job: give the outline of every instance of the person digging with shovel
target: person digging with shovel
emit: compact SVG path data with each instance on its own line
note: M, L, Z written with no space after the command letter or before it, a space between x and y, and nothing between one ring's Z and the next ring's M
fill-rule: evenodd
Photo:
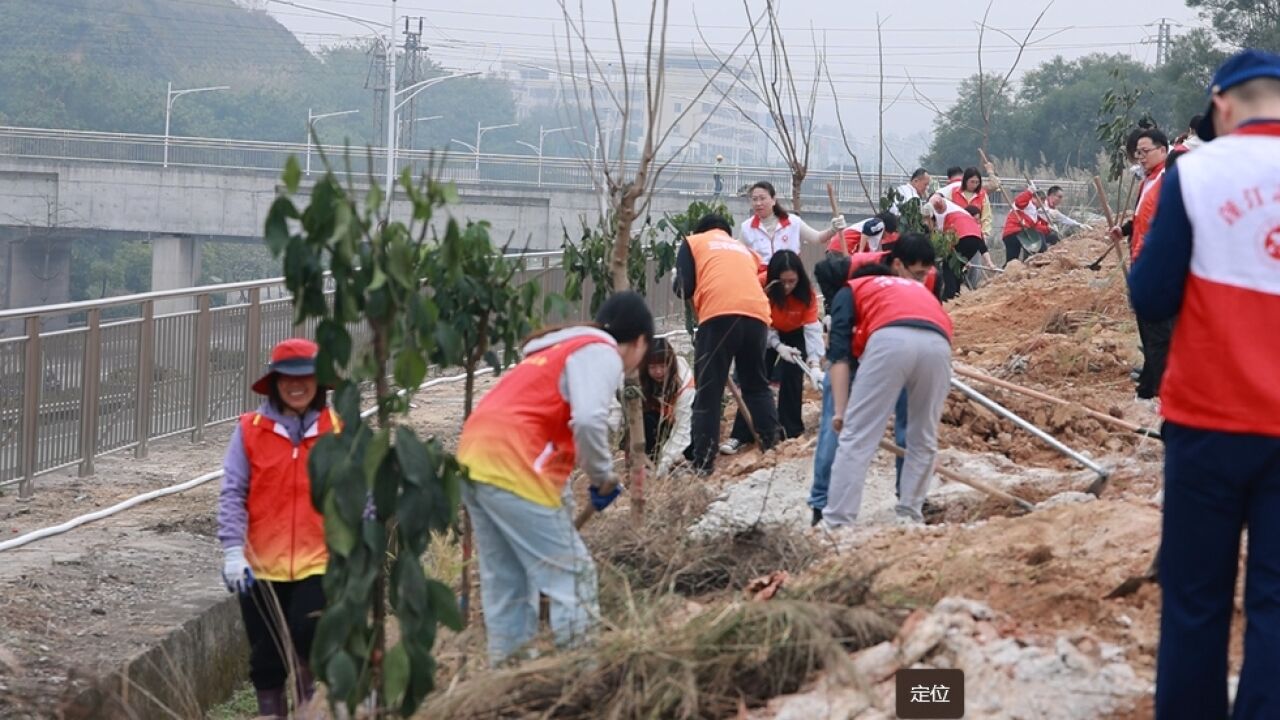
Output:
M902 237L891 252L863 253L840 259L830 258L818 264L815 274L824 295L828 300L828 310L834 318L834 298L847 288L852 275L861 268L875 264L886 266L894 275L918 281L940 302L939 294L941 287L935 265L935 250L929 238L921 234L909 234ZM814 457L813 479L808 503L812 511L812 525L820 523L827 505L839 434L832 423L836 408L831 375L829 371L823 378L823 399L818 432L818 441ZM908 398L905 388L899 394L894 406L894 436L896 445L907 448ZM896 490L900 497L904 458L899 457L895 459L896 477ZM858 366L856 359L849 358L850 374L856 374ZM840 334L833 326L833 338Z
M821 386L820 362L825 350L822 324L819 319L820 303L799 256L794 251L777 251L770 260L764 280L764 288L769 301L771 320L767 333L767 347L765 361L767 367L780 366L780 384L777 396L777 411L783 439L799 437L805 432L802 414L803 391L806 377L817 378L815 385ZM734 451L752 441L752 430L740 411L736 416L729 440Z
M314 365L319 346L309 340L294 337L275 346L267 370L251 387L266 399L257 411L242 415L232 434L223 463L224 472L218 502L218 536L224 552L223 579L229 591L237 592L250 649L249 674L256 693L259 717L283 718L288 716L286 683L292 670L298 708L308 703L316 688L308 662L319 615L326 605L322 580L328 560L322 517L312 505L308 464L309 452L321 435L340 431L340 419L327 405L327 390L317 385Z
M474 526L489 659L494 667L515 656L537 634L540 592L549 598L551 627L558 647L582 643L599 618L595 566L574 524L568 478L576 465L588 476L590 501L598 512L609 506L622 489L614 480L608 421L610 405L622 384L624 373L637 369L645 359L654 334L654 320L642 296L630 291L610 295L591 324L549 327L528 338L523 347L524 359L502 377L482 399L464 425L456 454L470 478L463 486L463 499Z
M831 476L830 496L820 526L829 531L852 524L857 516L868 469L884 433L884 426L902 390L908 393L907 449L896 513L905 522L923 522L922 508L937 451L937 433L943 406L950 387L952 321L943 307L918 278L899 277L893 269L875 263L856 270L847 286L834 299L828 356L834 404L832 427L840 435ZM852 364L859 364L851 385Z

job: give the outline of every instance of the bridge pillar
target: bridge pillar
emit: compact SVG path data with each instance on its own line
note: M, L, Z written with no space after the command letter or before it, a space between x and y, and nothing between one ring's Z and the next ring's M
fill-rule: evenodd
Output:
M40 236L18 229L2 229L0 233L0 258L6 266L3 274L5 307L9 309L62 303L70 301L70 275L71 239ZM59 329L66 324L66 316L57 316L46 321L44 328L49 331ZM12 330L21 332L21 322Z
M201 245L198 239L186 236L164 235L152 236L152 271L151 290L155 291L186 288L196 285L200 275L201 261ZM195 309L194 299L173 299L156 301L155 314L160 315L186 311Z

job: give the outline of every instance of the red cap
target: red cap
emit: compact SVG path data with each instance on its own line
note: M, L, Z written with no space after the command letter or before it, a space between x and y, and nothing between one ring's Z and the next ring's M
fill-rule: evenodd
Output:
M318 353L318 344L304 338L290 338L279 343L274 347L266 372L251 387L257 394L268 395L271 379L276 373L294 376L306 376L315 374L315 359Z

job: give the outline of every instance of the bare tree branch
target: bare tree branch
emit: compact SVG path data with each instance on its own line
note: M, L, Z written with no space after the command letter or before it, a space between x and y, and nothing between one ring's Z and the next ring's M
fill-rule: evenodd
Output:
M840 107L841 103L837 93L826 62L824 57L823 68L826 73L827 80L830 90L842 142L846 151L852 159L859 183L874 214L877 205L872 198L863 175L857 155L850 146Z
M749 122L759 128L779 151L791 171L793 206L799 211L804 178L808 173L812 141L813 125L822 66L825 61L825 45L816 53L814 76L807 96L797 83L787 44L784 30L779 22L775 0L766 0L763 15L766 32L757 31L750 0L743 0L744 13L750 23L751 57L755 70L751 83L745 83L748 90L764 107L774 127L769 130L731 96L727 101ZM698 33L709 54L723 62L707 39L694 15Z

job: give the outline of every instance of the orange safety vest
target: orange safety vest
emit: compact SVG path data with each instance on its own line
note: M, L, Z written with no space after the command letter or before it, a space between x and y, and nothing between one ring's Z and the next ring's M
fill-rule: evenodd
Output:
M698 320L703 323L715 317L738 315L757 319L766 324L770 322L769 302L758 280L760 262L757 254L722 231L714 230L690 236L686 239L695 264L696 272L694 296L692 301Z
M816 294L811 294L810 302L805 304L793 294L786 296L784 306L780 307L770 302L771 316L771 327L779 333L793 332L801 329L809 324L818 322L818 303Z
M310 450L321 435L340 431L341 421L332 409L326 408L306 431L300 444L295 447L285 428L260 413L247 413L240 418L241 439L250 468L247 504L248 520L246 557L257 579L273 581L294 581L325 573L328 557L321 514L314 508L311 498L311 482L307 467Z
M560 392L560 379L569 356L580 348L597 343L616 345L611 339L591 334L567 339L530 354L503 377L483 398L464 425L456 454L460 463L467 468L470 480L499 487L527 500L548 507L560 507L564 486L576 463L576 450L570 420L570 405Z

